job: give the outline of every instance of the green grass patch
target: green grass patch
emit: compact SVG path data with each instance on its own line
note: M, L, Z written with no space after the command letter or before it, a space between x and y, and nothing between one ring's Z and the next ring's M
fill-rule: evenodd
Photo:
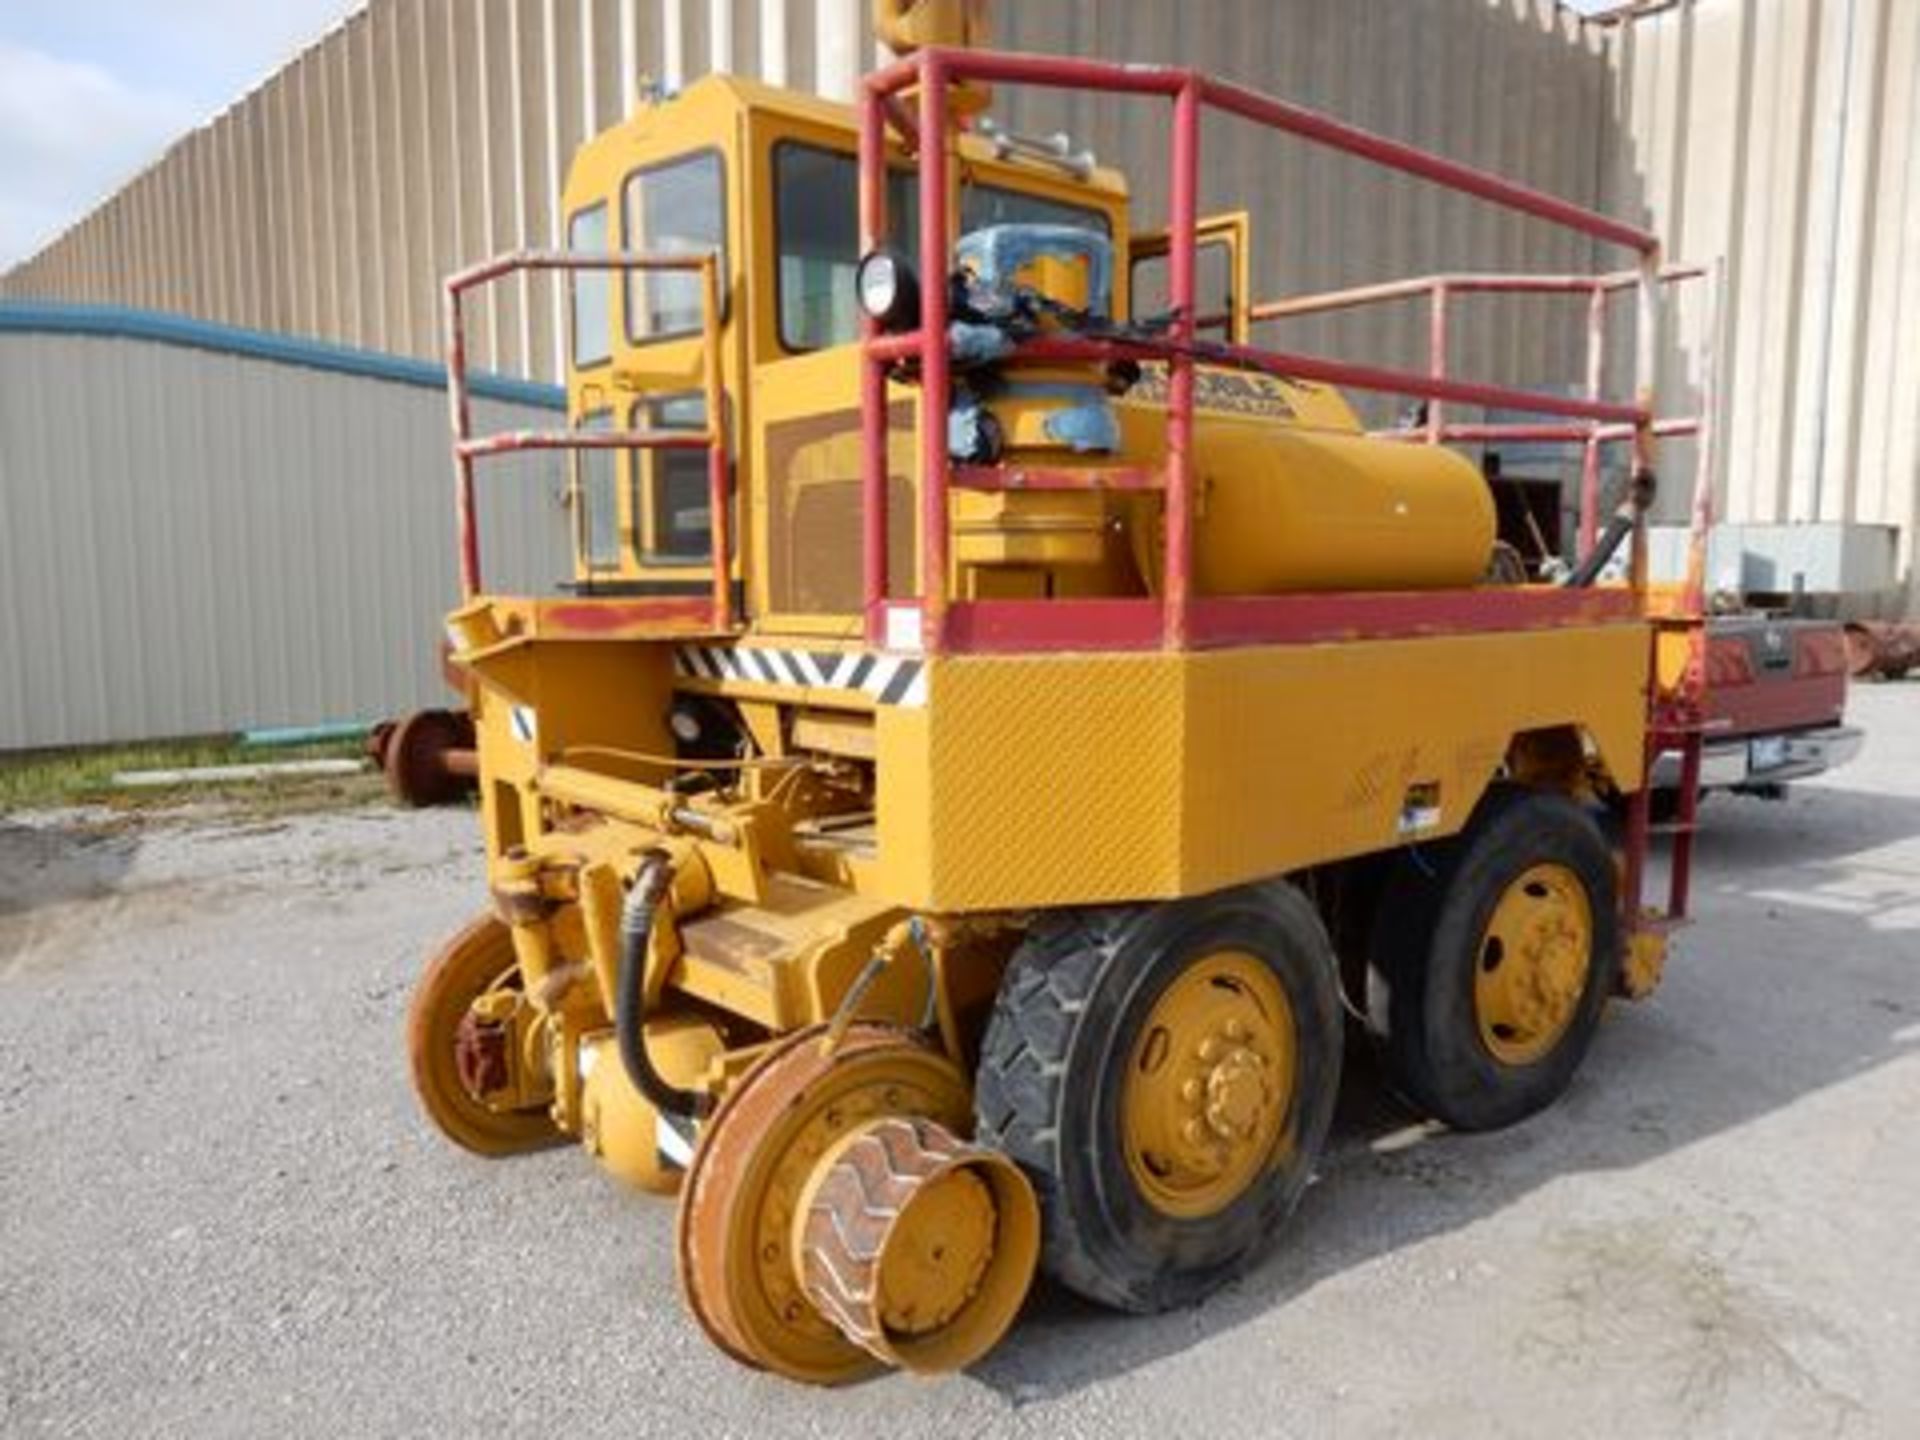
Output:
M211 801L269 813L366 803L384 793L378 773L310 777L278 776L248 782L196 783L154 788L124 788L113 785L113 776L126 771L176 769L314 759L361 758L364 741L356 738L290 746L247 746L228 736L0 756L0 812L91 804L142 810Z

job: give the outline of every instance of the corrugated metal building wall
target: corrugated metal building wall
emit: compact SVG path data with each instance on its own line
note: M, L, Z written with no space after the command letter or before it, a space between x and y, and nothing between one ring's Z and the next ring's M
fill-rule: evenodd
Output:
M41 254L0 280L0 294L122 303L424 357L438 354L437 279L463 262L507 248L560 243L558 187L575 146L631 109L648 77L670 89L710 69L728 69L845 98L874 57L864 0L376 0L156 163ZM1611 97L1601 41L1543 0L1038 0L999 7L999 42L1010 48L1193 63L1583 201L1593 199ZM1307 147L1223 125L1210 134L1206 204L1252 208L1264 294L1464 263L1548 266L1587 262L1585 247L1562 235ZM1019 128L1066 128L1135 175L1147 217L1161 210L1166 140L1164 107L1055 98L1012 93L1001 114ZM506 284L475 305L474 361L509 374L558 375L558 285L544 277ZM1462 329L1461 357L1572 380L1561 346L1517 309L1512 324L1473 319ZM1297 330L1408 359L1425 355L1410 313Z
M1642 215L1678 255L1726 258L1728 303L1719 368L1723 395L1717 487L1724 517L1743 522L1846 522L1897 525L1910 608L1920 608L1912 545L1920 522L1920 51L1920 4L1912 0L1698 0L1623 27L1613 53L1612 105L1624 120L1610 155L1605 204ZM1673 387L1696 382L1697 354L1689 352L1688 374L1670 373ZM1695 301L1678 320L1697 331L1702 319Z
M1535 0L1038 0L1000 9L1007 47L1192 63L1578 200L1652 222L1683 258L1727 257L1730 279L1719 492L1728 518L1886 521L1900 526L1907 573L1920 504L1920 271L1920 6L1909 0L1693 0L1605 33ZM7 337L0 424L35 426L0 480L5 544L3 745L349 716L434 698L430 623L452 595L442 399L429 390L200 355L192 386L120 342ZM438 277L485 252L558 242L557 187L574 146L636 103L646 76L671 87L715 67L844 96L873 57L862 0L375 0L0 282L0 294L111 302L412 356L436 357ZM1224 124L1209 129L1204 205L1253 211L1257 289L1264 295L1445 268L1584 269L1602 258L1560 233L1300 145ZM1456 329L1455 370L1552 386L1578 381L1578 318L1562 300L1476 301ZM1070 130L1134 175L1144 221L1161 212L1166 126L1152 107L1023 94L999 107L1017 127ZM510 374L555 374L558 292L536 279L499 287L473 326L475 364ZM1425 360L1418 306L1339 323L1298 323L1290 339L1407 365ZM119 369L159 447L139 456L120 430L80 424L76 401ZM1670 408L1696 404L1705 309L1685 304L1663 343ZM68 416L57 437L118 485L86 493L58 486L47 415ZM119 686L139 672L165 697L139 718ZM1675 514L1690 456L1669 452L1666 513ZM501 478L490 503L545 493ZM514 531L558 532L545 510ZM309 442L275 448L273 423ZM221 695L217 722L196 697Z
M1920 6L1909 0L1685 0L1604 32L1536 0L1035 0L1001 7L1000 42L1018 48L1188 62L1325 107L1359 123L1655 223L1680 258L1727 257L1729 294L1718 487L1724 516L1743 521L1821 519L1898 524L1909 569L1920 492L1920 184ZM844 97L871 56L863 0L376 0L164 157L40 254L0 279L0 294L106 300L425 357L436 352L436 277L482 252L558 241L557 184L574 145L634 104L647 77L671 87L715 66ZM1322 154L1220 130L1210 137L1208 204L1253 208L1263 293L1463 264L1550 267L1594 258L1554 233ZM1561 385L1577 378L1559 301L1479 302L1460 331L1455 365ZM1164 128L1144 108L1023 96L1007 108L1015 122L1046 129L1061 122L1137 175L1146 215L1158 209ZM548 280L503 285L480 311L475 360L510 373L554 374L560 310ZM1402 362L1421 358L1418 315L1299 326L1301 340ZM1665 344L1668 407L1695 405L1706 307L1697 294L1683 305ZM1676 515L1691 447L1671 450L1665 514Z
M0 311L0 725L0 750L385 716L410 707L449 703L435 650L439 618L457 602L445 391L434 370L188 325L162 326L134 315L53 313L41 317ZM545 590L569 569L561 461L553 456L497 459L479 493L488 572ZM495 387L476 403L476 422L489 427L551 426L553 403L526 387Z

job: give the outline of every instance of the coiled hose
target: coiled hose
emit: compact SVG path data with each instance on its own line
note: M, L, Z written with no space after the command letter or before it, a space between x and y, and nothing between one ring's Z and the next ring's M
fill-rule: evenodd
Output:
M655 911L671 886L674 872L671 859L662 851L650 851L643 860L622 907L615 1021L617 1048L628 1078L640 1094L665 1115L691 1121L706 1117L713 1107L710 1095L673 1086L655 1069L648 1054L644 1037L646 961Z

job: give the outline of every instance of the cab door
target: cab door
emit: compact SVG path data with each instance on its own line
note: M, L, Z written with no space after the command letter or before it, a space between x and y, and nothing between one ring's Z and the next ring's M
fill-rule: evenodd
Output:
M1244 210L1207 217L1196 224L1196 336L1238 344L1248 343L1250 311L1249 217ZM1130 313L1136 319L1162 312L1169 306L1168 231L1163 230L1135 233L1129 249Z
M580 272L569 277L568 392L570 423L585 429L660 430L707 428L702 386L706 349L701 281L695 272ZM576 451L571 458L577 589L589 594L707 594L713 585L712 522L706 451L700 450ZM659 145L640 143L583 150L567 186L569 249L720 254L722 374L730 411L738 411L738 327L731 324L735 284L728 259L738 248L729 233L730 212L728 147L716 143L652 157L676 137L663 134ZM742 416L723 416L733 457ZM738 511L738 463L730 490ZM737 574L738 545L725 562Z
M757 220L751 283L757 296L752 347L753 488L749 529L759 562L753 582L764 598L764 626L788 633L854 638L863 630L860 357L854 278L858 260L857 164L852 133L798 114L766 110L754 116L751 212ZM902 596L916 589L913 466L918 390L895 386L890 394L889 566L891 591ZM888 200L897 243L913 254L916 207L908 171L896 172Z

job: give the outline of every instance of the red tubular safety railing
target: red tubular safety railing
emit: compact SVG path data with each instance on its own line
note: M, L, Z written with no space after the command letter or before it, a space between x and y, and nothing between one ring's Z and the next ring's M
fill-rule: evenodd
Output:
M711 623L719 631L733 627L732 605L729 470L719 336L718 263L716 254L667 254L643 252L579 253L555 251L521 251L500 256L452 274L444 284L444 317L450 415L454 441L455 501L463 601L472 599L481 591L481 558L474 500L474 460L516 452L562 450L703 450L707 451L712 564ZM702 307L702 390L706 423L703 429L509 431L474 437L467 377L463 297L470 290L519 271L685 272L700 275Z
M1638 284L1638 271L1623 271L1597 275L1464 273L1407 278L1252 304L1247 310L1251 322L1274 321L1350 310L1374 304L1427 297L1429 304L1429 375L1438 381L1448 378L1448 337L1452 299L1463 294L1587 296L1586 398L1597 403L1602 398L1607 332L1607 298ZM1636 424L1460 423L1446 421L1441 400L1431 403L1422 428L1375 431L1379 438L1445 443L1535 442L1578 443L1583 447L1577 551L1583 559L1599 534L1599 456L1603 445L1635 439ZM1656 439L1699 434L1693 490L1694 542L1704 546L1711 493L1710 417L1716 404L1711 384L1712 335L1720 302L1716 284L1702 362L1701 411L1692 415L1655 418L1649 426ZM1710 276L1703 266L1673 266L1658 272L1658 283L1668 287Z
M1017 352L1024 358L1152 360L1168 367L1161 644L1183 648L1192 635L1192 472L1196 222L1202 115L1210 107L1637 252L1638 264L1626 277L1601 277L1609 288L1634 287L1639 309L1632 403L1606 402L1595 391L1576 397L1456 380L1444 375L1445 291L1435 300L1437 365L1422 374L1249 345L1207 346L1205 363L1367 390L1566 417L1625 428L1634 441L1636 468L1651 471L1655 433L1652 403L1660 297L1659 243L1653 234L1602 214L1274 98L1181 68L1116 64L1093 60L930 47L867 76L859 99L860 253L879 247L886 237L885 152L890 122L919 160L921 324L913 333L885 337L863 321L863 602L869 640L940 652L949 641L949 457L945 417L950 375L945 277L950 267L950 85L974 81L1158 98L1171 101L1168 255L1170 305L1178 318L1165 338L1133 343L1051 339L1030 342ZM887 564L887 366L905 357L919 361L922 404L919 456L920 592L917 607L894 607ZM1647 578L1644 524L1634 531L1631 574L1637 592ZM903 93L911 88L915 114L904 126Z

